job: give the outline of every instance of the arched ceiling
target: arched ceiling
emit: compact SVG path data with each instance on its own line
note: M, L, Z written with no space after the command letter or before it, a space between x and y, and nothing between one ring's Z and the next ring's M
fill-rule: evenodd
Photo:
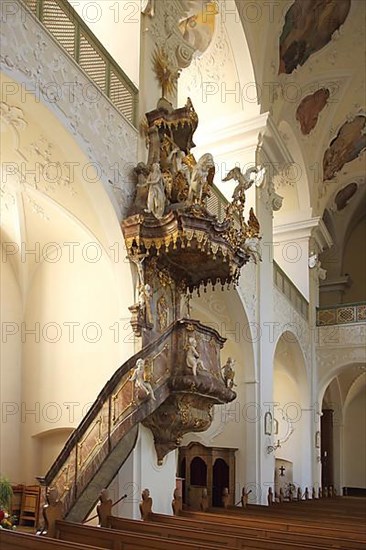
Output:
M329 384L324 394L322 407L335 409L339 406L340 410L349 405L350 402L362 392L364 393L366 389L366 365L350 365L346 367L336 376L332 380Z
M191 99L199 116L200 122L194 138L198 146L202 137L205 142L204 135L212 122L222 122L223 126L227 125L228 121L237 119L238 115L242 114L249 119L259 114L260 110L257 101L255 90L255 80L252 63L244 31L239 21L239 17L234 0L224 0L217 3L217 14L215 18L215 29L209 46L203 53L197 52L190 66L182 71L178 81L178 104L184 104L188 95ZM210 11L206 6L203 10L203 19L207 18Z
M323 252L321 256L322 266L326 269L328 274L327 279L339 277L343 275L344 269L343 262L344 252L351 234L354 229L366 216L366 185L352 181L344 186L338 191L334 191L330 196L323 217L326 226L333 240L333 244L332 248Z
M72 252L82 254L82 245L92 243L85 253L90 255L101 254L113 260L115 242L122 245L123 241L117 218L99 178L99 167L88 160L71 135L49 109L36 96L29 93L24 97L24 88L2 74L2 90L11 89L7 85L18 92L3 99L0 104L1 126L1 155L2 159L1 176L1 242L5 259L11 266L21 292L25 296L37 268L47 257L49 261L56 261L60 254L71 256ZM35 252L26 255L26 250ZM113 264L118 271L118 262Z
M248 0L235 0L245 33L253 64L262 111L270 111L277 125L282 128L282 136L290 148L300 148L302 155L300 170L301 178L297 184L308 185L313 215L321 216L330 200L339 190L352 181L364 186L366 136L362 118L360 131L350 128L355 118L365 115L365 22L366 3L358 0L284 0L272 3L260 0L254 3ZM296 208L296 199L286 205L286 199L279 216L286 214L289 206ZM281 180L279 194L288 194L285 188L294 182ZM333 142L333 151L327 152L328 166L324 163L324 155ZM350 160L341 166L338 161L343 158ZM292 132L285 131L287 125Z

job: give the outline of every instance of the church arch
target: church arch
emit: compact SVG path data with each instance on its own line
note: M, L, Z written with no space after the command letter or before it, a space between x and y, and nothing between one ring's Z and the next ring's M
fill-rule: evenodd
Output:
M9 98L9 116L3 129L2 158L7 167L6 180L6 215L2 217L1 239L8 252L4 262L9 286L17 288L18 297L13 296L12 322L16 324L21 355L17 358L10 339L4 347L14 363L13 377L18 377L18 397L13 401L20 404L19 414L12 417L20 434L16 456L28 455L26 463L3 464L4 470L10 469L12 479L21 479L30 483L39 472L37 453L41 440L34 435L67 426L72 430L79 422L107 379L133 352L134 344L128 307L133 301L133 282L129 263L125 261L125 247L116 209L112 205L113 200L103 183L100 169L86 155L76 136L72 135L53 107L30 94L22 101L21 86L8 77L3 77L19 91ZM6 300L1 300L2 318L7 309ZM20 178L16 168L25 176ZM50 435L54 445L57 438ZM2 375L7 366L2 364ZM4 374L10 385L11 378ZM47 438L41 441L44 448Z
M273 444L272 440L280 445L275 451L275 458L288 461L293 463L293 482L299 487L311 486L310 456L311 448L311 428L313 416L310 405L310 391L305 360L300 344L295 334L286 330L278 339L275 347L273 363L274 364L273 393L274 406L273 410L278 433L273 435L269 444Z
M331 484L334 484L338 492L342 492L344 486L352 489L365 487L366 481L365 461L366 457L366 442L364 420L366 412L366 376L364 363L351 363L339 365L328 376L327 383L321 388L320 399L322 414L321 452L322 479L330 480Z

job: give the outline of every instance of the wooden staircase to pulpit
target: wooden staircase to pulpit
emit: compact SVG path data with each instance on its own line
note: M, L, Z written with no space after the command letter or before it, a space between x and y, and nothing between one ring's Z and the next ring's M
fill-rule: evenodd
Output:
M102 390L83 421L69 438L60 454L46 476L38 479L42 486L56 488L63 507L63 517L71 521L82 522L94 506L102 489L109 485L133 449L136 441L139 422L145 422L162 406L167 425L160 432L160 439L156 436L156 444L165 449L171 447L171 437L174 444L186 431L207 429L211 423L210 410L214 404L227 402L235 398L235 394L220 381L219 353L224 341L215 330L191 319L180 319L169 326L163 334L132 357L118 369ZM192 335L203 342L208 342L209 346L200 345L200 352L207 366L207 371L201 381L194 380L192 375L181 375L184 369L186 342ZM140 357L150 364L150 382L154 388L154 399L137 387L131 376ZM185 389L196 385L200 393L197 399ZM200 415L200 426L197 425L196 415ZM194 403L194 415L188 408Z
M149 147L148 164L140 162L136 167L136 196L128 216L122 223L128 257L136 269L136 302L129 308L132 314L131 323L136 336L141 339L141 350L122 365L104 387L81 424L70 437L49 472L39 480L44 488L52 489L53 506L59 516L74 522L83 521L95 505L102 490L109 485L133 449L137 438L138 426L141 422L153 432L158 464L172 450L178 448L185 433L205 431L212 422L211 410L214 405L231 402L237 396L233 390L234 371L228 376L221 372L220 353L225 341L215 330L190 318L189 302L193 292L209 285L236 285L242 268L249 260L247 241L259 240L259 224L251 208L248 223L244 219L245 190L252 184L241 174L235 198L227 207L222 221L206 207L214 177L214 162L209 152L196 161L191 151L198 118L189 99L183 108L175 109L163 98L156 109L147 114Z

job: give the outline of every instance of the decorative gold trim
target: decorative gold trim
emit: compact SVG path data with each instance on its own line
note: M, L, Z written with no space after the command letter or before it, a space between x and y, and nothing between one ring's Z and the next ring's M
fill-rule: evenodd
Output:
M96 448L100 446L102 442L102 424L103 420L101 413L100 416L90 428L85 436L82 441L77 444L78 452L78 468L82 463L84 467L87 462L89 462ZM99 427L99 433L94 446L90 451L87 457L82 458L81 454L83 446L97 424Z
M116 417L116 401L118 398L121 392L126 386L129 382L133 385L131 380L129 376L128 375L117 391L113 394L112 395L112 411L113 409L112 420L114 426L120 419L123 414L132 406L134 402L134 401L133 397L132 399L123 409ZM132 387L132 396L134 392Z
M69 472L70 466L68 463L61 471L61 475L63 475L65 471L65 477L64 492L66 492L70 490L69 477Z
M165 375L170 373L170 371L169 364L166 369L164 371L154 382L155 387L165 376ZM153 364L157 357L159 357L164 351L168 351L169 349L169 344L166 343L162 349L156 355L151 358L152 364Z

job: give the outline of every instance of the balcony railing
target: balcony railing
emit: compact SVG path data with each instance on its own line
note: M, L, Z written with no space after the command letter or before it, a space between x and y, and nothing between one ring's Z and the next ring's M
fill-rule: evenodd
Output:
M359 303L341 304L333 306L320 307L317 311L317 325L320 326L339 325L343 324L366 323L366 302L361 302Z
M25 4L64 49L77 63L94 83L110 100L129 122L136 126L137 122L138 90L77 13L66 0L22 0Z

